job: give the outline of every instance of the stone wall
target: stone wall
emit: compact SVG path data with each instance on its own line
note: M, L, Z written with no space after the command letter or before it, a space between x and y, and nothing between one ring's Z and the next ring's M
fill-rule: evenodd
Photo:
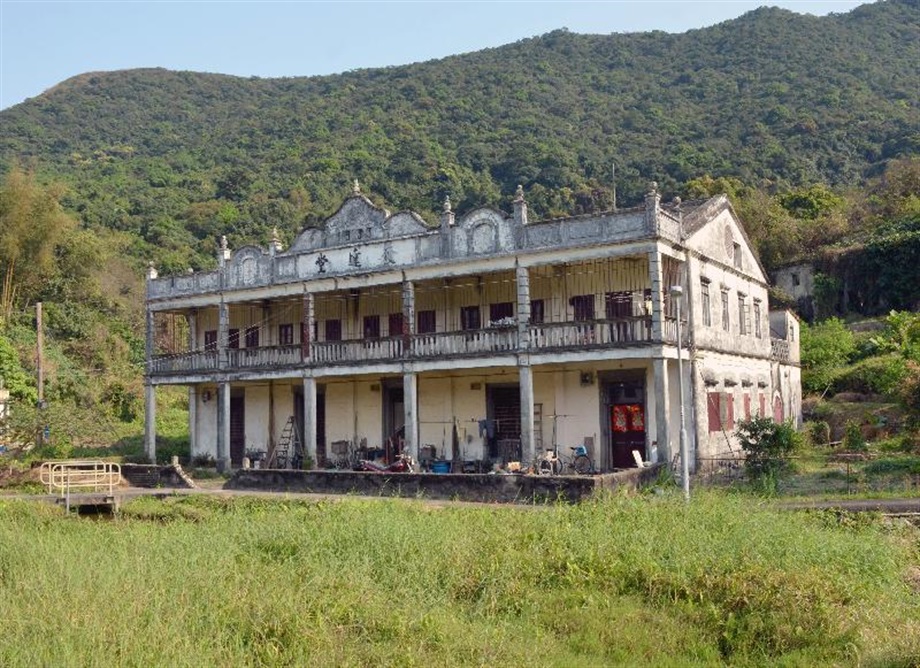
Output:
M226 485L226 489L306 493L353 494L368 496L385 496L499 503L524 503L562 501L575 502L587 499L603 490L634 490L655 480L661 465L642 469L633 469L610 474L591 476L540 476L530 475L406 473L390 474L367 472L335 471L259 470L238 470Z

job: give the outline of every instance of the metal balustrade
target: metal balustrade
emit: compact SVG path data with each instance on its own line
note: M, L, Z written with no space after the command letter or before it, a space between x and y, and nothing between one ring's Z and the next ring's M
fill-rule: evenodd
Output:
M101 493L113 499L115 489L121 482L121 466L116 463L93 460L65 460L44 462L40 469L40 482L47 487L48 494L56 494L66 502L66 506L69 511L72 493Z

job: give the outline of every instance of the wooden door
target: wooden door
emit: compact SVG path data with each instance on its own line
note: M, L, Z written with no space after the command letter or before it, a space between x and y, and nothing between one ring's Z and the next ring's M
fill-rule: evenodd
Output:
M231 466L238 467L242 466L242 460L245 453L245 400L244 396L231 396L230 401L230 452Z

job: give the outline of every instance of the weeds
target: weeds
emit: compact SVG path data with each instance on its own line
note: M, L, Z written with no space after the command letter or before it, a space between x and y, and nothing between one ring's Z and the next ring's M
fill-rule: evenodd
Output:
M916 555L874 523L841 528L824 517L773 513L748 498L700 492L688 507L676 493L627 499L613 495L575 506L555 504L534 508L484 507L431 507L418 501L345 499L333 502L185 497L130 502L118 520L91 523L65 517L56 509L0 500L0 593L6 620L0 643L0 665L88 665L101 648L118 664L187 666L198 665L609 665L826 664L896 662L918 648L917 605L904 585L901 574Z

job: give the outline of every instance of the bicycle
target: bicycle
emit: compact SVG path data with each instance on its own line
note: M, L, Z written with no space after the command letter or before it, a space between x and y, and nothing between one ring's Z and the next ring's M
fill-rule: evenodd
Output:
M559 454L558 447L546 450L544 456L540 459L536 468L537 473L541 475L564 475L567 470L572 469L576 474L587 475L594 472L594 464L588 455L587 448L583 444L569 448L574 452L571 459Z

